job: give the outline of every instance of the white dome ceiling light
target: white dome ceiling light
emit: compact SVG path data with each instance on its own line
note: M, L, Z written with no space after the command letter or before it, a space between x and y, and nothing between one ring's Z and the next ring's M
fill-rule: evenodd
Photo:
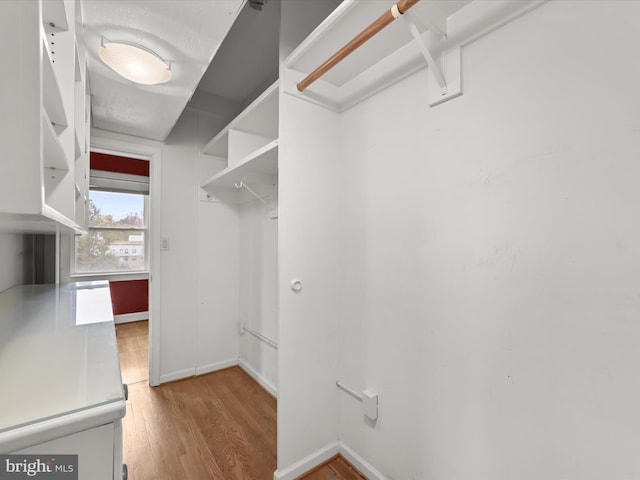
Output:
M136 83L147 85L161 84L167 82L171 77L171 71L169 67L161 58L154 53L144 48L124 43L109 42L111 43L104 43L100 46L99 55L103 62L122 77Z

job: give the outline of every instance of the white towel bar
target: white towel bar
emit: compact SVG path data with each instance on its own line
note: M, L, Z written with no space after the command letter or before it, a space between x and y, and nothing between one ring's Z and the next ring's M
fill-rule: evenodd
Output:
M247 332L266 343L267 344L273 348L277 350L278 346L277 343L261 334L243 325L242 328L242 333Z
M344 384L340 381L336 381L336 383L337 387L341 389L355 398L362 402L364 400L363 399L362 395L357 392Z

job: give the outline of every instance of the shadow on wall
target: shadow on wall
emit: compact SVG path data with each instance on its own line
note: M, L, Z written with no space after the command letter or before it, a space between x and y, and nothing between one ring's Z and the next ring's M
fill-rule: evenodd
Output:
M23 234L23 281L25 285L42 284L51 284L55 283L55 257L56 239L54 234Z

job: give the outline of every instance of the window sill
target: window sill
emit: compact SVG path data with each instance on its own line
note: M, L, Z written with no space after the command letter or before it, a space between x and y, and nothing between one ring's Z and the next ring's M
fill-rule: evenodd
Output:
M101 273L93 273L71 274L71 280L84 281L107 280L119 281L128 280L140 280L149 278L149 271L137 271L135 272L123 272Z

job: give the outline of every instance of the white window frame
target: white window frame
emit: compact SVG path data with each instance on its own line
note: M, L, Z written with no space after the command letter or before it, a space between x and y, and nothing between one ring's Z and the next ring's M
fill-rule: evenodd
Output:
M148 275L150 270L150 249L149 210L149 181L143 177L112 172L98 172L91 170L90 183L99 183L99 187L90 188L90 191L103 191L116 193L137 194L144 195L144 218L145 224L144 228L126 227L117 227L101 226L97 227L87 226L88 231L104 230L109 231L115 230L137 232L143 232L145 240L143 246L144 264L143 268L135 270L118 270L110 271L78 272L76 266L76 235L72 235L71 262L71 278L92 277L106 278L114 276ZM95 179L99 174L101 181Z

